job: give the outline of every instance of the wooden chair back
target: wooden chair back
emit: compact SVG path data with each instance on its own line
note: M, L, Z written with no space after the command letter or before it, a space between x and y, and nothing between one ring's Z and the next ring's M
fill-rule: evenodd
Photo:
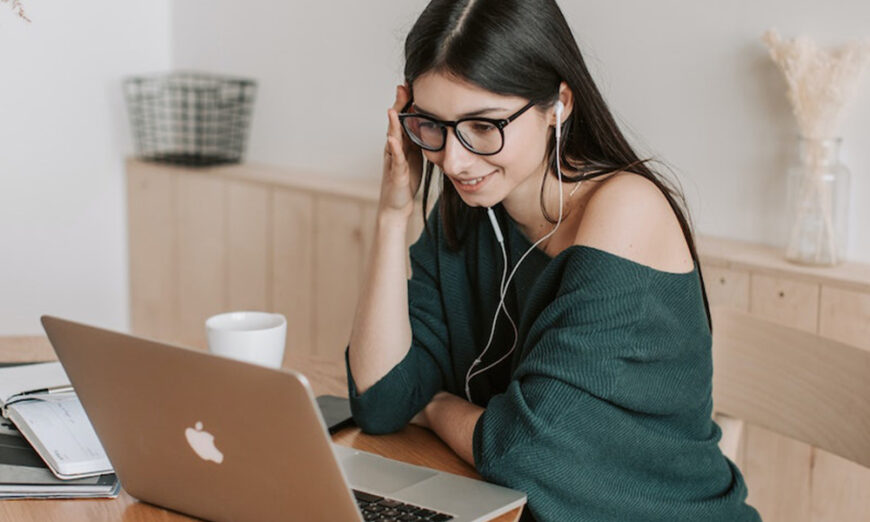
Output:
M870 351L769 322L732 309L713 308L713 357L714 363L713 392L715 413L747 422L831 452L870 469Z

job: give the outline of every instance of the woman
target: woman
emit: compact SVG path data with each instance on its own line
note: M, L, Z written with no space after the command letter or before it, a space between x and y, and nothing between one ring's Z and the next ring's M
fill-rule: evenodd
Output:
M412 422L431 429L487 480L527 492L529 512L539 520L688 521L760 520L755 510L745 504L746 490L740 471L718 451L719 428L711 420L711 340L708 307L691 231L676 192L636 156L618 128L590 76L567 23L554 0L432 0L406 38L405 85L398 87L389 125L375 240L347 351L349 391L355 420L366 433L393 432ZM412 277L406 282L404 240L415 196L422 179L425 203L436 166L443 191L419 240L410 248Z

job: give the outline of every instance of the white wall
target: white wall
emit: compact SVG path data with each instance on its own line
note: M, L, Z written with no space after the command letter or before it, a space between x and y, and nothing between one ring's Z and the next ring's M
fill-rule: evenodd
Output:
M33 0L24 3L33 24L19 22L5 4L0 5L0 283L0 335L39 333L38 315L51 312L124 329L129 321L123 157L132 150L119 82L126 75L177 68L196 68L253 76L261 83L247 159L354 177L378 177L387 111L401 76L403 38L427 0L302 2L206 0L161 1L101 0L85 3ZM870 3L859 0L836 0L823 5L809 0L716 3L706 2L624 0L620 2L561 2L601 90L641 151L661 156L679 173L700 232L781 244L783 171L796 128L784 95L785 85L758 38L766 28L776 25L785 36L805 32L828 44L867 35ZM870 77L866 80L843 130L845 159L853 172L851 260L870 261L870 182L870 128Z
M167 68L170 60L169 1L98 0L83 2L23 0L32 24L26 24L14 17L7 4L0 4L0 335L40 334L39 316L44 313L58 314L122 329L128 327L128 305L126 219L122 158L131 150L120 85L122 76Z
M703 233L783 244L784 172L797 129L785 97L785 84L759 39L764 30L775 25L785 37L803 32L828 44L869 35L870 1L837 0L823 4L806 0L708 2L625 0L618 2L574 2L560 1L596 80L630 138L641 151L660 157L675 169L687 195L697 227ZM173 4L173 61L176 66L210 69L248 75L260 80L261 90L253 125L248 159L351 176L378 177L387 110L392 101L394 85L401 80L401 50L404 37L426 0L302 2L185 0ZM870 74L844 128L844 157L853 172L851 259L870 262L870 207L862 202L870 198L870 148L862 147L870 138Z
M785 83L759 38L768 27L777 27L784 37L805 33L823 44L835 44L870 35L870 1L837 0L824 4L807 0L778 0L722 2L687 2L678 0L632 1L618 3L584 2L581 8L572 4L566 12L597 79L615 111L640 143L672 164L683 182L697 228L703 233L784 245L785 171L796 140L797 127L785 94ZM852 171L851 247L847 258L870 263L870 207L864 203L870 198L870 106L870 74L866 75L843 129L843 158Z
M298 1L251 0L243 2L204 0L186 0L172 5L173 63L175 67L209 70L251 76L260 82L247 158L253 161L292 166L347 176L378 176L386 126L386 110L392 104L395 88L401 77L403 38L427 1L418 0L302 2Z

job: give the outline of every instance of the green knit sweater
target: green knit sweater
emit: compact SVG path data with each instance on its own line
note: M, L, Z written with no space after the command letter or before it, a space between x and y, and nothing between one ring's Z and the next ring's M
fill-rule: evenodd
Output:
M721 430L711 419L711 337L704 309L698 270L683 274L662 272L592 247L574 245L552 258L537 248L523 262L509 288L505 303L520 330L516 350L509 359L471 381L472 401L486 408L473 430L473 453L478 471L484 479L526 492L530 512L540 521L759 521L758 513L744 502L747 492L741 473L718 449ZM487 218L470 227L463 249L454 253L447 248L437 210L428 218L432 238L424 232L411 248L412 276L408 283L409 309L413 340L407 356L364 394L358 395L348 364L349 391L354 419L365 433L386 433L399 430L442 389L464 398L466 372L489 338L504 261ZM511 269L531 244L500 205L494 209L503 229ZM513 343L513 331L502 313L492 345L479 369L500 358Z

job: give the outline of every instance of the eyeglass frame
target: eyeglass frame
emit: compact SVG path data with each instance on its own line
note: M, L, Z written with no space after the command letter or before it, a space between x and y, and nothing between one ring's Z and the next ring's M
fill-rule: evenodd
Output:
M463 147L474 154L482 156L490 156L498 154L504 149L505 141L504 128L536 104L533 100L508 117L498 119L482 117L470 117L452 121L446 120L441 120L425 114L407 112L413 104L413 100L409 100L399 113L398 118L403 130L415 144L425 150L432 152L438 152L446 148L447 138L447 127L453 128L454 134ZM494 125L499 131L501 138L501 146L494 152L485 153L476 151L465 139L462 134L456 131L457 125L467 121L482 121ZM442 145L437 148L431 148L417 142L405 126L405 120L410 117L416 117L428 120L438 125L442 134Z

